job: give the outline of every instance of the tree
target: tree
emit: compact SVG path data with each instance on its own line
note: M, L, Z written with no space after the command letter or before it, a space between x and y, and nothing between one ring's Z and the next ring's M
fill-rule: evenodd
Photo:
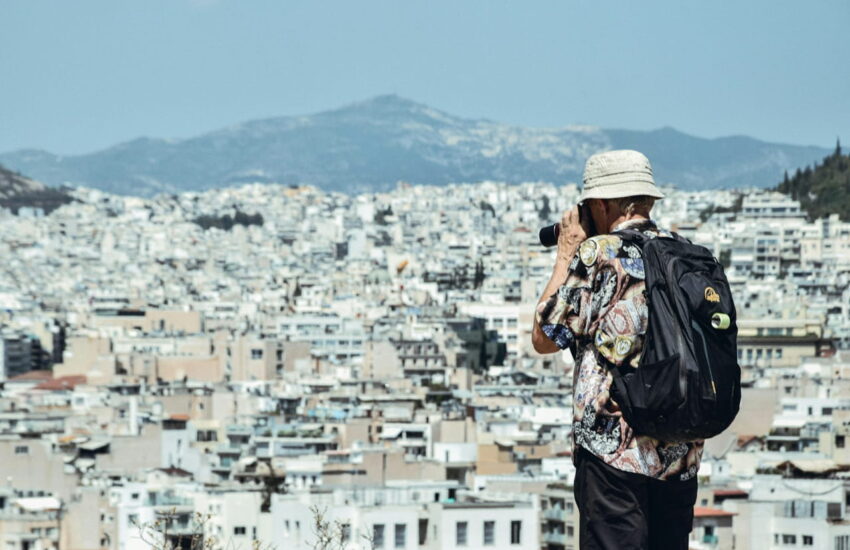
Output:
M483 283L485 276L483 262L480 258L476 264L473 281L474 288L476 289L480 288Z
M495 218L496 216L495 210L493 206L488 202L483 200L481 200L479 204L480 209L487 212L490 212L491 216Z
M539 219L542 221L548 221L552 213L550 205L549 197L543 194L542 201L542 206L538 212Z
M850 218L850 157L841 153L840 141L837 141L835 151L823 159L823 162L797 169L791 177L785 174L781 183L776 186L775 190L788 194L794 199L800 201L801 208L806 211L811 219L816 219L833 213L846 220Z

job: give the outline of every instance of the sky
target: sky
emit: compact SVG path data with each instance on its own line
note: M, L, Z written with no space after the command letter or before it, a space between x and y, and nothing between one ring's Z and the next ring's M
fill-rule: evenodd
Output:
M850 144L850 3L846 0L791 1L781 0L641 1L363 0L0 0L0 152L34 147L60 154L87 153L142 136L182 139L251 119L318 112L382 94L394 93L459 116L546 127L580 124L640 130L669 126L700 137L747 135L768 141L832 147L839 136Z

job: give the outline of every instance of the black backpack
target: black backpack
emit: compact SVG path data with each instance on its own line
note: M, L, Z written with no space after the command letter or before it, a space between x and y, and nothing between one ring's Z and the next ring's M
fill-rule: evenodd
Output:
M731 424L738 412L741 398L740 368L737 362L737 336L736 313L729 285L721 265L708 250L677 235L650 237L636 230L615 232L626 242L633 242L642 249L648 307L648 326L638 368L611 365L614 381L612 396L620 405L623 415L636 434L647 435L665 442L682 442L708 438L718 434Z

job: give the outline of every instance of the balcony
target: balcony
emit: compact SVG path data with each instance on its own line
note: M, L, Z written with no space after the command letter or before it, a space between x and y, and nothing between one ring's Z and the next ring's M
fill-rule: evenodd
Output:
M542 537L544 542L550 544L554 544L563 546L567 546L567 535L564 533L552 532L547 533L543 533Z
M706 544L715 545L719 544L718 543L718 536L713 534L705 534L702 538L702 542Z
M243 447L229 443L222 443L217 446L216 450L216 454L223 455L241 455Z
M167 494L151 493L147 500L147 505L156 508L156 514L171 515L193 509L193 500L188 498L179 497L174 495Z
M549 508L543 511L543 517L550 520L565 521L566 519L566 513L564 509L560 508Z

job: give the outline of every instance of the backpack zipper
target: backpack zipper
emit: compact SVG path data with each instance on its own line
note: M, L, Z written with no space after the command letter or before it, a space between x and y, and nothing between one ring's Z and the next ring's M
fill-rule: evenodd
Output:
M717 392L715 382L711 368L706 346L707 343L704 332L697 322L693 319L691 319L692 328L698 332L702 341L702 349L705 359L711 385L715 397L717 396Z

